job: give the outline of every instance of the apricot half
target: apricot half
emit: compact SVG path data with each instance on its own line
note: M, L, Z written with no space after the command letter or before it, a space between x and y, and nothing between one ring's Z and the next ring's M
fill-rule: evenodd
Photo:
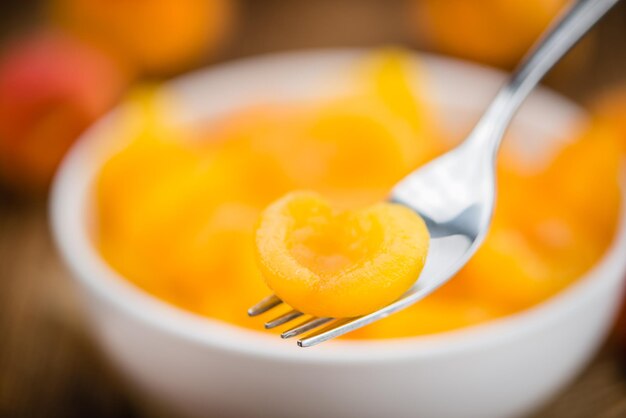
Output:
M322 317L354 317L372 312L396 300L416 281L425 263L429 245L429 234L424 222L415 212L401 205L389 203L379 203L361 210L340 212L333 209L329 203L317 194L309 192L295 192L285 196L269 206L262 214L256 233L257 260L262 274L267 284L283 301L301 312Z

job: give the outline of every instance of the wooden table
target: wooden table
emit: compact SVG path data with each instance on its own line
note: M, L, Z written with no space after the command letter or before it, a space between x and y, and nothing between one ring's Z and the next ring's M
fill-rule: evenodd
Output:
M48 229L45 202L28 202L0 193L0 417L89 417L93 418L142 417L142 412L117 381L116 376L86 333L82 315L72 284L53 247ZM242 12L241 28L224 57L229 58L270 51L308 47L370 45L404 42L408 37L408 28L395 22L403 22L402 1L372 0L319 0L315 2L304 0L266 0L245 2ZM548 418L626 417L626 378L620 367L616 348L608 343L594 361L569 388L536 416ZM624 77L626 73L626 6L612 13L597 33L602 45L597 51L597 64L588 69L586 83L572 83L586 88L573 88L566 83L559 87L572 97L583 98L592 90Z

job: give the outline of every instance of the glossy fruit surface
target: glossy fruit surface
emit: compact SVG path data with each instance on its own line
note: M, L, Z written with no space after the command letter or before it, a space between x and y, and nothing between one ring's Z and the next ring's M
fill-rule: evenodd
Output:
M259 226L256 231L256 242L259 266L266 283L283 301L302 312L322 317L352 317L369 313L392 302L402 295L417 279L424 265L428 249L428 230L420 217L406 206L389 203L379 203L361 210L335 211L327 201L315 193L293 192L273 203L262 213Z

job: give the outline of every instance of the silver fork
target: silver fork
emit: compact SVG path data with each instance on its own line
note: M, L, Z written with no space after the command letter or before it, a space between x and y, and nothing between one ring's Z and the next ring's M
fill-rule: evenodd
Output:
M308 347L341 335L374 322L411 305L423 298L445 283L466 264L482 243L490 225L495 199L495 160L504 133L519 106L548 71L618 0L579 0L574 3L550 28L501 89L467 138L459 146L410 174L397 184L391 192L390 200L410 207L422 216L426 222L431 236L430 248L426 263L418 281L398 300L370 314L353 318L329 318L311 317L282 333L282 338L288 338L314 331L297 341L300 347ZM248 310L250 316L259 315L282 304L278 297L271 295ZM287 323L304 315L294 309L265 322L265 328L273 328Z

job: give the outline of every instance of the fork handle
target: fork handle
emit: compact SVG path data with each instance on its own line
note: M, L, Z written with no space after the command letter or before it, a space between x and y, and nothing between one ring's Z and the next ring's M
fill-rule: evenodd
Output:
M490 157L494 161L503 136L512 118L522 103L533 89L545 75L562 57L574 45L599 21L602 16L620 0L576 0L565 12L556 19L517 67L506 83L499 91L467 139L465 145L476 145L482 150L491 153Z

